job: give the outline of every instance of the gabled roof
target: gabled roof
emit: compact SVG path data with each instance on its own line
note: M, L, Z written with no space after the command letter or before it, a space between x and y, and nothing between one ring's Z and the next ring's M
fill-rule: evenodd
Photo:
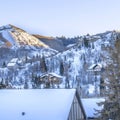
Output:
M76 91L75 89L42 89L38 90L1 90L0 93L1 98L0 101L1 104L0 109L0 116L1 120L67 120L70 110L72 104Z
M92 64L88 69L88 70L93 71L101 71L102 67L102 65L98 63L96 64Z
M9 67L13 67L17 64L18 58L15 58L11 59L11 61L6 65Z
M55 73L47 73L43 74L39 77L51 76L53 76L59 78L63 78L63 76L61 76Z
M11 62L7 64L7 67L13 67L17 64L15 63L11 63Z
M16 63L18 60L18 58L13 58L13 60L12 58L10 62L12 63Z

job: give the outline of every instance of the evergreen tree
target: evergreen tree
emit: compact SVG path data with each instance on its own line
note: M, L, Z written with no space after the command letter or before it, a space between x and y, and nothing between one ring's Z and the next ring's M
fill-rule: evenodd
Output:
M45 61L45 57L43 56L40 61L40 65L42 73L48 72L47 71L47 66Z
M64 75L64 67L63 62L60 62L60 75L64 76L62 75Z
M0 83L0 89L6 88L7 86L4 82L3 77Z
M25 59L26 64L28 61L28 56L26 54Z
M66 75L65 82L65 88L70 88L69 75L69 73L70 63L67 64L66 62L64 69L65 69L65 77Z
M29 87L28 82L26 80L24 84L24 89L28 89Z
M2 67L6 67L6 64L4 60Z
M86 48L87 47L88 49L89 45L89 42L87 38L85 36L83 40L84 40L84 44Z
M107 69L107 78L104 82L103 86L107 87L106 88L105 95L106 93L106 98L105 102L101 103L100 104L104 106L103 110L99 113L101 114L99 119L102 120L120 120L120 40L117 40L115 46L115 48L114 49L110 48L109 49L111 56L112 60L113 60L108 66L106 69Z

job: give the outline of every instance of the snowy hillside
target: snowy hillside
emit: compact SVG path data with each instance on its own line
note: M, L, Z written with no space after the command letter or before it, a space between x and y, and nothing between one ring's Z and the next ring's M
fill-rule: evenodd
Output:
M82 91L82 96L92 96L96 95L96 96L100 94L100 85L103 79L102 73L105 72L107 66L112 62L111 53L109 52L109 48L114 49L116 41L120 39L120 33L117 31L110 31L103 33L91 36L90 35L82 36L72 39L68 38L64 38L64 43L59 41L52 43L57 46L57 42L64 46L59 52L55 50L58 47L53 47L51 42L55 41L57 39L61 40L62 38L57 38L53 40L49 40L49 42L46 41L49 39L44 37L45 41L42 42L37 38L14 26L10 25L0 28L0 60L1 58L0 65L0 79L1 83L0 84L5 85L3 88L17 88L44 88L45 81L41 81L41 76L46 73L54 73L63 77L62 83L58 86L59 85L50 85L50 87L70 88L74 88L79 87ZM12 49L16 47L18 49ZM52 39L54 38L49 38Z
M29 34L23 30L14 26L9 24L9 25L4 26L0 27L0 42L2 42L0 45L2 47L19 47L24 45L35 46L39 47L42 46L47 48L48 46L46 45L35 37Z
M54 72L58 74L62 74L60 73L61 63L62 63L64 67L62 68L64 72L63 71L63 76L67 77L66 78L64 82L67 88L68 87L73 88L71 87L81 86L83 90L85 93L83 94L100 94L100 83L103 78L102 77L102 72L104 72L106 67L112 60L109 53L108 48L112 47L113 49L117 39L119 39L120 33L115 31L110 31L112 32L108 32L101 34L100 34L93 36L83 36L78 40L80 41L67 50L63 52L57 54L57 55L47 58L46 61L48 68L48 70ZM88 91L84 91L85 88Z

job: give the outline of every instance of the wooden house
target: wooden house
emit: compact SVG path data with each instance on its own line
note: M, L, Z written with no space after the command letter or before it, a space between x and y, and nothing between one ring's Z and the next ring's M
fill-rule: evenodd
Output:
M63 76L58 75L55 73L44 73L46 74L42 74L40 77L40 80L43 84L44 82L45 88L49 88L54 85L60 86L58 85L62 83Z
M0 96L2 96L0 100L0 103L2 103L0 107L0 116L1 120L28 120L26 119L33 120L86 120L86 115L82 105L82 103L78 94L76 90L74 89L34 89L31 89L27 90L4 90L0 91Z
M10 69L14 69L18 68L18 63L17 65L18 59L19 58L13 58L7 65L8 68Z

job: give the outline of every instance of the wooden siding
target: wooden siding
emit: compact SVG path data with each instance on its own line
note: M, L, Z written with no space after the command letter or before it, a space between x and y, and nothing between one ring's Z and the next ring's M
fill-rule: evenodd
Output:
M75 94L73 102L71 106L70 112L68 118L68 120L86 120L86 115L81 102L80 99L79 95L76 91L76 94Z

